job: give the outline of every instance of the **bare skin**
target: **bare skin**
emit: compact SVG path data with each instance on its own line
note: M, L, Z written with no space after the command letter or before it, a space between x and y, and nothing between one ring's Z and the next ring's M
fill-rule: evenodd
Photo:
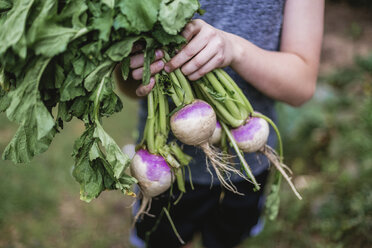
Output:
M217 29L201 20L195 19L187 25L182 33L189 43L169 62L165 66L161 59L163 55L161 51L157 51L156 59L151 66L151 73L155 74L163 69L168 72L172 71L177 68L181 68L182 72L192 81L197 79L214 69L229 66L254 87L266 95L276 100L284 102L294 106L300 106L313 96L315 89L318 71L323 31L324 0L306 1L287 0L285 7L280 51L276 52L263 50L247 40L232 34ZM131 58L132 78L139 81L142 76L143 54L136 54ZM135 90L138 96L147 95L151 90L154 82L154 78L148 86L141 85Z

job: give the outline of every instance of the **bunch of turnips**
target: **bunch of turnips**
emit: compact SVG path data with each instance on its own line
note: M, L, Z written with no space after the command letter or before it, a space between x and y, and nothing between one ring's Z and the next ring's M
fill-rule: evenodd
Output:
M0 112L4 112L9 119L20 126L2 154L2 158L18 163L27 163L35 156L47 150L55 135L63 131L64 124L76 118L84 122L85 130L74 144L72 155L75 161L73 175L80 186L81 199L88 202L98 197L103 190L119 190L125 194L134 196L132 186L137 183L141 190L143 198L141 210L136 218L145 212L152 198L166 191L176 181L181 192L185 192L184 175L191 158L182 151L182 143L199 147L207 157L206 170L213 171L225 188L239 194L229 177L235 173L253 184L256 189L261 189L243 156L242 152L259 152L265 154L277 171L266 206L272 210L270 216L275 216L279 202L278 191L282 176L286 179L296 194L300 198L288 175L289 169L283 164L280 135L273 122L263 115L254 111L248 100L232 79L221 69L216 69L197 81L190 83L178 68L172 73L161 72L155 76L156 85L147 98L148 116L142 140L138 145L135 156L131 159L123 153L116 143L103 128L103 119L122 110L122 103L114 91L115 85L112 75L114 69L119 62L122 76L126 80L130 72L129 65L131 51L136 42L143 42L144 63L143 84L148 84L151 76L150 65L155 57L155 50L161 48L166 54L164 60L168 61L180 45L187 41L179 34L195 13L202 13L198 0L127 0L115 1L69 0L65 1L51 0L5 0L0 2ZM273 126L279 138L279 154L266 144L269 130L269 124ZM238 156L241 163L237 165L231 162L233 156ZM176 109L170 109L169 99L174 103ZM168 140L171 131L177 140Z
M261 190L242 153L263 153L278 171L270 193L267 208L271 217L276 215L278 200L278 191L282 176L286 179L296 196L301 199L290 178L287 173L292 173L282 161L282 144L280 134L274 123L267 117L260 113L254 111L249 101L229 75L223 69L217 69L207 74L195 82L189 82L179 68L173 72L167 73L163 71L154 76L156 80L155 87L147 97L148 109L148 116L144 133L144 139L138 147L138 151L131 164L131 170L138 181L144 197L140 213L145 210L145 206L148 202L148 196L156 196L156 194L148 195L149 188L159 194L170 188L173 180L177 180L180 192L185 192L184 183L183 167L188 165L190 158L181 152L182 144L195 146L200 148L206 156L206 170L213 169L221 184L227 189L235 193L240 194L229 178L234 173L252 183L256 190ZM269 124L273 127L278 137L279 145L279 154L266 144L270 133ZM174 144L180 144L179 148L180 154L163 152L170 151L166 143L169 128L177 140ZM171 98L176 108L169 112L166 95ZM233 164L231 158L237 156L240 161L239 165ZM170 55L165 51L165 62L170 61ZM160 177L153 178L154 173L158 175L164 175L164 179ZM149 153L157 158L149 159Z

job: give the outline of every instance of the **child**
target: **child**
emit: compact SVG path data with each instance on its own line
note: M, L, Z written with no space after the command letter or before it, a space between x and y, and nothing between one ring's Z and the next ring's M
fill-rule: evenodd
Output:
M210 1L200 0L202 7L207 12L199 19L195 19L186 26L182 33L189 43L166 65L161 60L164 54L160 50L156 52L156 60L151 66L151 72L154 74L164 69L167 73L179 67L192 82L215 68L229 67L225 69L241 88L251 102L254 109L276 121L274 105L276 99L294 106L299 106L309 100L315 92L321 46L323 27L324 0L254 0L250 1L242 0L229 1L219 0ZM195 233L201 233L204 247L233 247L239 244L243 239L260 231L259 217L262 209L262 192L253 192L251 184L237 177L232 179L239 192L244 193L244 197L222 189L217 180L212 181L214 186L210 189L211 177L205 168L205 160L201 152L193 147L185 146L185 152L193 156L194 160L191 164L193 181L195 188L194 192L189 188L179 203L171 208L172 218L181 237L188 243L185 247L191 247L191 241ZM149 240L150 247L180 247L181 245L174 234L167 219L164 218ZM264 186L267 176L268 161L254 154L247 154L246 159L258 181ZM131 80L124 82L117 70L116 78L121 88L139 96L144 96L149 93L155 82L152 77L149 85L132 88L135 83ZM132 78L139 81L142 77L143 54L136 54L131 57ZM136 224L136 235L144 241L146 231L150 230L155 223L156 219L145 216L144 220ZM169 191L154 200L150 213L157 215L168 201ZM146 105L142 103L140 117L142 131L146 116ZM271 129L268 145L274 147L276 142L275 135Z

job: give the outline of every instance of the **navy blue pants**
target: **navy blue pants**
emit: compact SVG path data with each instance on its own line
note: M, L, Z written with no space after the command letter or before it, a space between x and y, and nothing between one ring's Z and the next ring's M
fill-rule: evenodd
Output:
M243 182L234 183L240 193L245 194L243 196L233 193L219 186L199 185L194 185L194 190L190 189L190 185L186 185L187 194L186 192L176 206L172 204L169 211L177 230L182 238L186 243L192 240L195 233L201 233L202 240L204 247L211 248L227 248L234 247L250 236L254 228L257 227L261 213L263 200L263 189L258 192L254 192L251 183L245 181ZM182 246L174 233L168 220L164 214L157 227L148 237L148 247L153 248L174 248ZM136 229L137 235L141 240L146 240L146 234L154 227L162 208L168 206L169 198L169 190L163 194L153 199L150 213L158 217L144 216L143 220L136 223ZM267 179L268 172L266 171L255 178L263 187ZM174 185L173 192L172 203L178 197L179 192Z

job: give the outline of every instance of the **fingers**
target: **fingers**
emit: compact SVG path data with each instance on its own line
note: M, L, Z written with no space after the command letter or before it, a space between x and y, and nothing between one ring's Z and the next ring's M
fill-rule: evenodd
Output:
M164 68L167 73L171 72L177 68L178 68L184 64L197 54L207 45L208 41L208 39L203 35L197 35L175 56L166 64L165 68Z
M145 54L141 53L139 54L138 54L131 56L130 61L130 68L132 69L136 69L142 67L144 63L144 55ZM162 57L163 59L164 54L162 50L156 50L155 53L155 61L160 60Z
M180 67L190 60L196 55L202 51L206 46L218 37L218 30L214 28L205 22L201 20L196 19L187 25L182 33L182 34L189 42L181 51L168 62L164 68L166 72L170 72ZM196 63L201 65L200 66L214 55L209 54L208 53L209 57L203 59L199 58ZM188 66L186 69L191 71L196 69Z
M151 76L161 71L164 67L164 62L162 60L158 60L150 65ZM139 68L132 71L132 77L136 80L140 80L142 79L143 71L144 68L142 67Z
M195 34L199 33L202 27L202 26L205 22L199 19L194 19L196 20L193 20L187 24L181 34L187 41L188 42L192 39Z
M188 79L192 81L194 81L200 78L209 72L216 68L220 67L221 61L223 60L223 56L220 54L216 54L214 57L203 66L201 68L189 75L188 74Z
M155 84L155 79L156 78L152 77L151 76L150 81L148 85L145 85L141 84L136 90L136 95L142 97L140 96L145 96L150 93Z
M190 75L201 68L202 67L207 63L216 55L217 51L214 47L213 45L207 45L204 49L197 54L197 55L184 65L181 68L182 73L187 76Z

